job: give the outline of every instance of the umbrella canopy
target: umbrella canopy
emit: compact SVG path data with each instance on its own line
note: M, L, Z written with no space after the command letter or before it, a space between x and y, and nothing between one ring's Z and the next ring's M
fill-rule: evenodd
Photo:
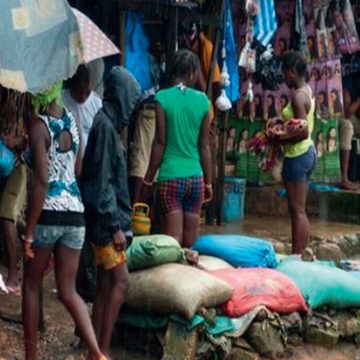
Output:
M74 74L79 64L120 52L103 33L84 15L70 7L66 0L22 0L20 1L0 1L0 84L4 87L22 92L28 92L36 94L47 89L59 80L65 80Z
M87 63L100 58L109 56L114 55L120 53L119 49L115 46L109 38L98 28L96 24L85 15L76 9L73 8L73 11L77 19L79 25L81 42L83 50L83 55L82 62Z

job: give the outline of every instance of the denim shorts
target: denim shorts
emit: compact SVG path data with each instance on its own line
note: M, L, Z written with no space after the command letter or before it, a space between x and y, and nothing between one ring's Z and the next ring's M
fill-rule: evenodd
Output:
M310 181L310 178L315 168L316 164L316 159L317 157L315 147L311 146L308 151L304 154L296 157L290 158L285 158L283 166L282 175L284 182L306 182Z
M82 249L85 237L85 227L71 226L65 226L43 225L37 225L35 229L34 236L34 241L33 246L41 248L54 248L56 244L60 244L71 249L78 250Z

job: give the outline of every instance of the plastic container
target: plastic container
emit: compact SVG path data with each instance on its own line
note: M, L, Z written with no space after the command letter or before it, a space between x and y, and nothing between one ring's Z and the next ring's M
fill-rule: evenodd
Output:
M137 203L133 205L132 224L132 228L134 235L147 235L150 233L151 227L151 221L149 216L150 210L149 206L147 204L141 203Z
M222 208L222 218L224 222L237 221L243 219L244 215L245 202L246 180L247 179L239 178L225 177L224 186L224 192Z

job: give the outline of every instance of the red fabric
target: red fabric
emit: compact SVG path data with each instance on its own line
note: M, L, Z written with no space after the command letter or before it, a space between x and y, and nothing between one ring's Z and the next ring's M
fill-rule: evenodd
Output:
M296 311L303 312L307 312L308 308L300 291L292 280L276 270L259 268L251 269L224 269L211 272L211 274L231 285L236 290L230 300L221 307L224 313L230 317L239 317L247 313L257 306L264 305L271 311L283 314L291 313Z

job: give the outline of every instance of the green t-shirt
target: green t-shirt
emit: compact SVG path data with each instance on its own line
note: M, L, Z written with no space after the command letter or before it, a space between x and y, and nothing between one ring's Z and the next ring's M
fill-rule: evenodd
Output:
M166 145L161 164L159 173L158 182L166 181L180 178L203 175L198 147L199 135L203 121L210 108L210 102L206 95L202 92L189 88L182 88L176 86L158 92L156 96L156 100L164 111L166 126Z

